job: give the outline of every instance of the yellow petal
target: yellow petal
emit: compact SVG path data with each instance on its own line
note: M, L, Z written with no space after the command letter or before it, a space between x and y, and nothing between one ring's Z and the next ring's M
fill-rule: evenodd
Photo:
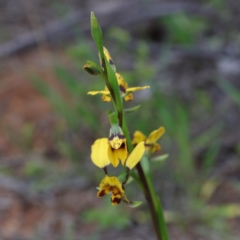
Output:
M139 143L134 149L130 155L127 160L126 165L129 169L131 169L136 166L136 165L141 159L145 151L145 146L144 141L143 141Z
M102 101L105 102L110 102L111 101L111 97L107 95L103 95L102 97Z
M116 78L117 76L118 83L121 93L125 94L128 87L128 84L127 83L122 76L123 75L121 75L118 73L116 73Z
M151 87L149 86L145 86L141 87L134 87L128 88L127 87L126 92L132 92L141 90L146 89Z
M133 96L130 92L129 94L127 94L124 98L125 101L132 101L133 100Z
M93 163L100 168L103 168L111 163L110 162L108 155L108 139L106 138L100 138L102 139L97 139L92 146L91 151L91 158Z
M111 192L112 192L111 199L112 205L116 205L120 203L122 199L123 198L125 202L130 203L126 196L125 197L124 191L122 187L122 184L117 177L113 176L114 177L109 177L107 174L102 180L100 183L99 187L100 189L97 194L98 197L101 197Z
M105 188L110 186L109 181L110 183L109 177L107 174L101 181L99 185L99 188L102 190Z
M124 191L122 187L122 185L118 178L114 176L110 177L107 174L102 180L100 183L99 187L102 191L105 188L110 187L108 186L112 187L116 187L119 191L120 193L124 193ZM112 192L114 188L111 188L111 190Z
M109 63L115 72L116 72L116 67L112 59L108 50L104 47L103 48L105 57L106 57ZM100 59L101 65L103 68L102 64L102 61Z
M132 144L135 145L141 142L141 141L145 141L146 140L146 136L141 132L139 131L135 131L133 137Z
M154 143L152 150L152 152L155 152L160 150L161 148L161 147L158 143Z
M86 94L90 95L94 95L101 94L106 95L110 94L110 92L106 90L101 90L103 91L90 91Z
M119 188L115 186L112 187L112 192L111 199L112 205L115 205L120 203L122 198L122 193L121 193Z
M111 200L112 205L116 205L120 203L122 198L121 194L119 194L113 195L112 193Z
M108 156L111 163L114 167L117 167L119 163L119 159L115 149L112 149L110 145L108 147Z
M128 153L126 145L125 146L124 148L120 148L114 151L118 152L117 153L118 160L119 159L120 159L122 163L122 165L124 165L128 155Z
M164 133L165 132L165 128L163 127L158 128L160 129L155 130L152 132L151 132L146 141L146 144L152 144L156 142Z
M146 151L150 153L153 153L160 150L161 148L161 146L157 143L153 143L155 144L152 144L148 146L146 146Z
M113 176L112 177L108 177L108 182L110 186L114 186L118 189L121 194L125 192L124 191L122 187L122 184L117 177Z
M103 188L98 191L97 196L100 197L101 197L111 192L111 187L109 186L104 186Z

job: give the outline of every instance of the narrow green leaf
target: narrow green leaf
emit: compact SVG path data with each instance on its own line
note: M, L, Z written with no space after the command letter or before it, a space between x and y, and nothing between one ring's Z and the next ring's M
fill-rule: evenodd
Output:
M137 106L130 108L124 109L124 112L128 113L135 112L141 107L141 105L137 105Z
M130 204L127 205L130 206L128 207L135 208L141 205L143 203L140 201L130 201Z
M150 159L151 162L158 162L165 161L169 156L169 154L165 154L163 155L157 156Z

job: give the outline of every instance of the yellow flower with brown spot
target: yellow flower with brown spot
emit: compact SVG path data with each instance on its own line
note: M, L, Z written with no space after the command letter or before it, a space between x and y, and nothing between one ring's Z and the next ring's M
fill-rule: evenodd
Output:
M118 81L119 89L121 93L121 95L124 99L125 101L129 101L133 100L133 96L132 93L133 92L150 88L150 86L136 87L131 87L129 88L127 83L122 76L118 73L116 73L116 76ZM107 87L105 85L105 89L100 91L90 91L86 94L91 95L103 94L102 95L102 101L106 102L110 102L111 100L111 98L110 93Z
M118 167L120 160L124 166L125 163L128 155L126 140L123 134L119 133L120 134L111 134L109 138L103 138L96 140L92 146L91 157L93 163L100 168L104 168L110 164L111 163L114 167Z
M152 153L157 151L161 149L161 147L157 142L160 137L165 133L165 129L164 127L160 127L160 128L151 132L147 138L143 133L139 131L135 131L133 137L132 143L133 145L137 145L140 142L145 141L146 150L148 153Z
M116 205L120 203L122 199L125 202L129 204L130 203L126 196L125 195L122 185L122 184L117 177L113 176L111 177L107 175L102 179L99 186L99 190L97 194L98 197L102 197L107 194L112 193L111 196L111 201L112 205Z
M110 145L109 140L108 138L103 138L96 140L92 146L91 158L93 163L100 168L104 168L110 164L111 163L114 167L118 167L120 160L124 166L125 164L127 168L131 169L136 166L136 165L141 159L145 151L145 144L143 141L137 144L137 145L134 149L129 156L127 156L128 154L126 146L126 140L122 141L122 139L118 139L118 137L116 137L116 138ZM125 150L121 149L123 142L124 144ZM114 148L120 147L117 149L112 149L112 146L116 147Z
M108 141L108 156L113 166L116 167L118 166L120 160L122 163L122 165L124 165L128 155L128 152L126 143L126 139L123 133L121 128L116 124L117 125L112 125L109 136Z

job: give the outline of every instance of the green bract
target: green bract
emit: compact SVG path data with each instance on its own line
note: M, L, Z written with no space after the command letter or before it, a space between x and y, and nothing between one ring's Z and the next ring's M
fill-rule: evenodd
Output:
M90 23L91 21L91 33L93 38L95 42L99 53L101 57L102 60L104 58L103 47L102 36L102 32L100 27L98 23L98 21L93 12L91 12Z
M94 75L102 75L103 73L103 71L101 67L95 63L91 61L86 61L88 62L84 65L83 69L87 71L89 74Z

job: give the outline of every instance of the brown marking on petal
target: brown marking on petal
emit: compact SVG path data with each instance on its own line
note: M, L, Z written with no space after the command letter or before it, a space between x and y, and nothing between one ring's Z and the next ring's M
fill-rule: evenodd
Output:
M103 197L105 194L106 196L106 194L105 190L100 190L97 194L98 197Z
M118 138L123 139L125 139L125 136L120 134L118 134Z
M112 134L113 135L109 136L108 140L110 141L114 139L113 138L116 136Z
M115 197L111 198L111 201L113 205L119 204L121 201L121 196L119 197Z
M122 149L124 149L126 145L125 145L124 141L120 147Z
M109 60L110 65L114 65L114 63L112 59L110 57Z
M126 90L124 86L120 85L119 84L119 88L121 92L125 94L126 92Z
M112 189L112 195L116 196L116 195L120 194L121 196L120 191L116 186L113 186Z
M145 141L144 146L147 147L153 146L153 144L147 144Z
M125 136L119 133L120 134L112 134L111 137L110 135L108 139L110 140L114 140L112 139L116 137L120 139L125 139Z

